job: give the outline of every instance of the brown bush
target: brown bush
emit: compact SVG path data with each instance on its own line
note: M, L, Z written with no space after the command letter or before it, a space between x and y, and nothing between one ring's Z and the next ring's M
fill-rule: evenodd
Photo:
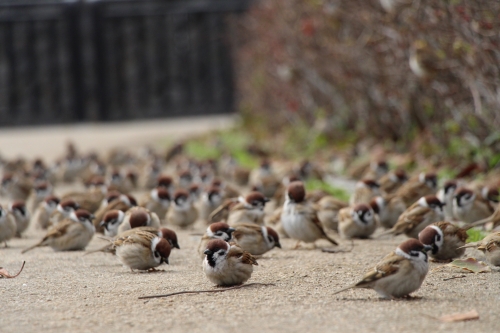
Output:
M391 11L384 10L381 4L391 0L310 0L268 0L257 2L243 18L232 21L237 43L236 54L240 107L246 119L265 119L259 125L275 131L300 123L322 129L330 138L339 139L354 130L357 139L369 137L379 140L389 139L398 142L409 143L425 131L425 138L446 147L453 145L456 137L465 136L477 146L488 144L496 152L500 151L500 16L500 1L475 0L457 1L430 1L392 0L398 3ZM427 70L427 75L419 77L410 69L409 60L413 53L423 59L418 63Z

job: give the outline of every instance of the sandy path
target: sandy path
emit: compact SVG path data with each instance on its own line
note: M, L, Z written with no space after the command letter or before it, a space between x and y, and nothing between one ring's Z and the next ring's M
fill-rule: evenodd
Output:
M16 279L0 279L0 332L165 332L397 332L493 332L498 331L500 295L500 274L496 272L475 275L466 273L464 278L446 281L442 279L463 274L447 268L430 272L421 289L414 295L422 298L413 300L381 301L372 290L353 290L337 295L331 295L335 290L355 282L366 270L403 240L404 235L394 239L356 241L352 252L331 254L311 249L290 250L296 242L284 239L282 250L276 249L264 255L249 282L275 283L275 286L260 286L214 294L184 295L146 301L136 299L142 295L160 294L184 290L197 290L214 288L202 272L196 251L199 237L190 235L193 231L178 231L181 250L172 251L169 266L163 266L164 272L154 273L132 273L121 265L113 256L99 253L83 257L82 252L55 253L49 248L40 248L21 256L21 250L37 241L44 233L32 230L22 239L12 240L8 249L0 248L0 265L14 273L26 259L25 271ZM452 323L442 323L432 318L447 314L468 311L475 308L481 316L479 321ZM21 130L0 135L0 150L8 156L4 140L14 137L25 137ZM165 138L160 130L157 137L147 131L140 140ZM105 242L95 237L87 249L96 249ZM96 148L92 144L76 141L84 149ZM129 142L139 142L129 131ZM341 248L349 248L349 242L341 242ZM318 246L328 246L328 243L318 242ZM194 232L203 231L200 225ZM431 263L431 269L440 266ZM57 155L61 152L62 146L57 149ZM80 133L86 138L90 133Z

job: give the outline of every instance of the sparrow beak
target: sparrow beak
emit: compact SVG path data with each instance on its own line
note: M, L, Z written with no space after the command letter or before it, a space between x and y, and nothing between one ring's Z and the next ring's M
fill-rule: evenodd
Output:
M268 202L271 200L268 198L264 198L264 202Z
M227 229L227 230L228 235L232 235L230 234L235 231L235 229L231 227Z
M205 255L210 255L214 253L210 250L208 249L207 248L204 252Z
M169 265L169 261L168 258L162 258L162 262L167 263L165 264Z
M174 245L173 243L173 247L178 248L176 249L180 249L180 247L178 243L176 241Z
M89 221L90 219L91 221L95 219L95 215L91 214L89 217Z
M432 250L433 247L430 245L424 245L424 247L422 251L423 252L425 253L431 250Z
M282 248L281 244L278 242L276 244L275 242L275 247Z
M102 221L99 223L99 227L103 228L107 230L108 230L107 225L104 221Z

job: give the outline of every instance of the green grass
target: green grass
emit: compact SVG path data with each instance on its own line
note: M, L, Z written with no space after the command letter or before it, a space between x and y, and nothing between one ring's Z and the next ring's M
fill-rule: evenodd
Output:
M480 241L486 237L487 235L487 233L481 230L474 228L467 230L468 237L469 236L467 240L468 243Z
M316 189L322 190L339 199L344 201L348 201L349 199L349 194L344 190L333 186L321 180L317 179L310 179L305 182L306 191L307 190L318 190Z

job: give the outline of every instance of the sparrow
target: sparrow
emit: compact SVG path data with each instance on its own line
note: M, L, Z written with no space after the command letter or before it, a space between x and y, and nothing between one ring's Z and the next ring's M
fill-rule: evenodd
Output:
M198 208L201 220L209 222L208 218L213 211L222 204L223 199L220 188L215 186L211 186L201 195L201 199L199 203Z
M68 218L66 218L51 228L40 242L22 251L23 254L37 247L45 246L49 246L56 251L65 251L84 250L94 235L95 229L92 220L95 217L89 212L83 209L79 209L70 213Z
M453 202L453 215L459 220L469 223L484 219L492 215L495 210L493 203L487 198L487 192L485 192L486 196L476 193L469 189L461 187L455 191Z
M271 250L275 247L281 248L278 233L270 227L251 224L240 224L235 227L235 229L232 235L233 241L243 250L255 256L261 255Z
M97 210L95 214L97 219L94 221L97 232L104 233L103 229L99 225L100 221L102 221L105 215L108 211L115 210L120 210L125 212L131 208L137 206L137 201L133 196L126 194L122 194L116 195L117 192L108 193L108 199L105 201L103 206Z
M69 199L73 200L78 204L80 208L85 209L93 213L97 212L100 207L102 207L104 200L111 195L107 190L107 186L105 185L104 178L100 177L94 177L93 179L89 180L86 191L72 192L68 193L61 197L62 201ZM117 193L116 191L112 193Z
M374 198L370 201L370 205L374 212L378 215L378 219L382 227L389 229L393 227L396 223L401 215L407 208L401 197L394 195L387 195L383 196L378 196Z
M418 77L422 79L428 80L435 76L441 69L441 65L442 61L436 52L431 49L428 44L425 40L416 40L412 45L410 49L409 66L413 73Z
M32 223L39 228L43 229L47 229L51 225L50 218L51 214L55 211L60 201L58 197L51 195L49 195L38 205L32 216Z
M386 161L382 160L378 160L380 161L372 161L369 166L369 167L365 172L361 178L364 179L369 179L378 180L389 172L389 167Z
M453 204L455 192L458 186L457 180L448 180L443 184L443 188L438 191L436 195L440 201L445 204L444 209L444 215L446 220L450 221L454 220L453 208Z
M174 188L173 181L172 177L171 177L167 175L160 175L157 180L157 187L162 187L168 191L171 196L174 194Z
M380 234L380 236L388 234L398 235L404 233L407 237L414 238L418 238L418 234L426 227L431 224L442 220L444 216L443 211L443 203L434 195L429 195L421 198L403 212L394 226L387 231Z
M57 206L55 211L53 211L50 217L50 223L51 225L55 225L61 221L69 217L71 213L75 211L80 208L78 204L73 200L72 199L68 199L66 200L62 200Z
M251 187L257 188L264 196L269 198L273 197L275 193L278 189L281 183L278 178L275 174L268 160L262 160L260 166L251 172L249 182Z
M28 228L30 221L31 216L27 209L24 201L13 201L9 206L9 213L13 215L15 219L16 225L16 237L21 237L21 234Z
M18 174L9 173L5 173L2 178L1 183L0 192L10 200L27 200L33 186L31 182L28 178Z
M169 192L164 187L158 187L153 189L147 194L143 197L140 206L145 208L157 214L161 218L165 217L170 205L171 198Z
M156 162L155 162L148 164L145 168L140 174L139 183L140 183L142 188L147 190L150 189L154 189L157 184L158 179L161 174L161 168L160 163Z
M365 179L360 181L356 184L355 192L351 195L349 202L350 205L360 204L361 203L368 204L373 197L380 195L380 189L379 191L380 186L375 180L369 179Z
M135 228L144 226L148 226L158 228L160 227L160 222L159 218L156 213L150 211L145 208L141 207L132 207L126 211L123 221L118 228L118 234L120 234L127 230Z
M126 236L120 237L113 241L112 240L112 245L118 258L122 264L129 267L132 271L137 270L148 270L155 271L155 267L157 267L163 263L169 264L168 260L171 250L170 244L167 240L152 233L143 231L137 231Z
M481 226L488 223L492 223L493 225L493 229L500 225L500 204L497 204L496 208L493 214L486 218L475 222L470 225L477 226Z
M500 266L500 232L494 232L485 237L482 241L475 242L464 245L463 248L475 248L480 251L484 253L487 262L494 266Z
M237 202L233 202L229 207L227 222L230 226L235 226L242 223L252 223L260 225L264 225L264 218L265 214L264 210L265 206L269 199L265 197L262 193L256 191L252 191L244 198L240 196L237 200ZM218 209L212 213L212 217L215 215Z
M446 221L441 221L430 225L425 228L419 233L418 238L420 242L425 245L431 246L433 249L429 252L429 256L439 261L449 261L452 259L461 257L465 252L465 248L462 248L465 244L468 237L466 229L458 227L451 223Z
M385 256L374 268L367 272L359 282L335 292L335 294L354 288L360 288L373 289L383 298L398 298L406 296L419 289L423 282L428 271L428 261L427 252L431 247L423 244L416 239L408 239L399 245L395 251Z
M319 200L317 204L318 208L317 214L318 218L324 227L331 230L338 231L338 215L340 210L350 205L348 203L330 196L325 196Z
M200 198L201 196L202 190L198 184L194 183L192 183L188 188L189 196L190 194L190 199L193 203L197 202Z
M407 207L412 205L423 196L430 195L436 193L437 189L437 176L433 173L420 173L418 178L413 178L404 183L395 193L395 195L400 196Z
M177 185L180 188L188 190L189 188L193 181L193 177L190 171L188 170L183 170L178 174Z
M188 191L180 189L175 192L173 197L173 201L166 215L166 220L168 224L171 224L182 228L186 228L193 225L196 221L198 217L198 212L196 208L193 203Z
M43 202L46 197L53 194L53 187L47 182L44 181L35 183L33 188L30 194L26 200L26 207L30 213L34 213L35 210L41 202Z
M253 265L258 265L256 259L249 253L243 250L238 245L232 245L220 239L215 239L210 241L204 251L205 257L203 261L203 269L208 279L212 282L219 286L230 286L242 284L246 282L250 278L253 271Z
M117 210L113 210L109 211L104 215L103 220L98 225L104 229L104 235L108 237L114 237L118 234L118 230L119 226L123 223L125 217L125 213L123 211Z
M281 223L287 235L291 238L298 240L297 247L301 241L308 243L314 242L319 239L325 239L334 245L338 245L338 243L326 234L318 218L316 208L311 204L305 201L306 193L303 182L296 181L289 184L286 198L281 215Z
M129 174L125 174L118 169L114 169L109 173L107 181L109 190L114 190L118 191L122 193L130 193L134 188L134 181L133 177Z
M231 227L225 222L216 222L209 225L205 233L202 237L199 244L198 251L202 260L205 256L204 250L206 250L208 242L214 239L220 239L224 241L229 242L235 229Z
M346 207L341 209L338 214L338 221L339 219L338 227L339 233L341 237L346 239L359 238L367 238L374 233L378 225L378 219L371 207L365 204L357 204L351 207Z
M0 243L4 243L5 247L9 247L7 245L7 241L14 237L16 234L17 228L16 224L15 217L6 210L1 206L0 207Z
M388 172L388 173L381 177L378 181L380 185L380 190L384 193L389 194L393 193L401 187L408 179L408 177L405 171L401 169L396 169L398 170Z

